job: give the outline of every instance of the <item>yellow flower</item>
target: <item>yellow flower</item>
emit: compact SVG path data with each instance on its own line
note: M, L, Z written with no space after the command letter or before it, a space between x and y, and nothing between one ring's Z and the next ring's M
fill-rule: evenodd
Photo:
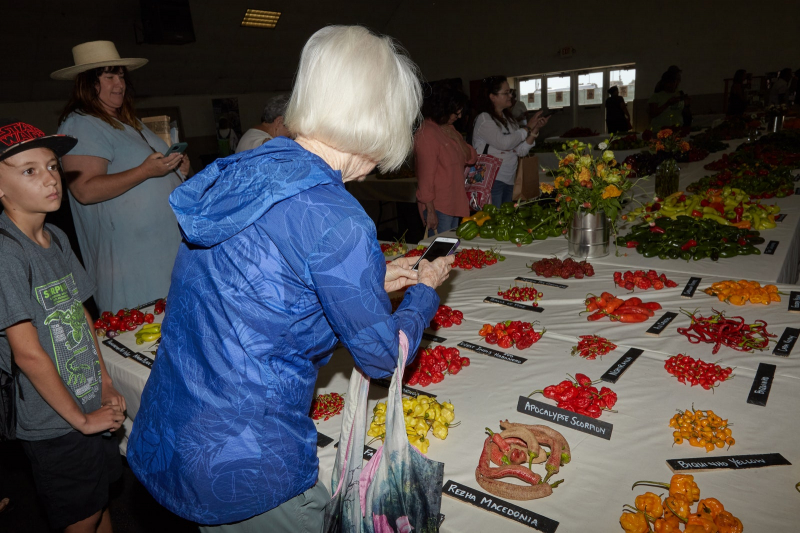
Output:
M603 191L602 195L602 199L618 197L622 194L622 191L613 184L607 186Z
M561 188L565 179L563 176L559 176L555 178L554 183L555 187L557 188Z
M672 130L667 128L662 130L658 132L657 137L657 138L661 139L666 138L672 135L673 131Z
M540 184L540 190L544 193L548 194L553 192L554 188L554 186L550 184Z
M563 167L573 163L577 157L573 154L568 154L567 156L562 159L559 163L559 167Z
M578 180L581 181L587 181L591 180L592 175L589 169L585 167L583 167L580 172L578 176Z
M580 165L586 167L590 166L592 163L592 157L589 155L584 155L580 157L579 162Z
M607 150L603 152L602 157L603 161L608 162L612 161L614 158L614 154L611 150Z

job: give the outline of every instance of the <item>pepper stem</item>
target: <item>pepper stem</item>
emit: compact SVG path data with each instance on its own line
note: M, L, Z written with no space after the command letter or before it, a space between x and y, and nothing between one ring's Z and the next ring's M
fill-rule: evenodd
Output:
M636 481L632 486L631 490L633 490L636 486L641 485L647 485L663 487L668 489L671 486L667 483L651 481Z
M563 479L556 481L550 484L551 488L555 488L565 480Z
M542 393L545 391L541 390L537 390L535 391L534 391L527 396L529 398L533 395L537 393Z
M675 511L669 503L667 498L663 501L665 505L673 515L677 517L680 521L684 523L688 523L688 519L681 516L676 512Z

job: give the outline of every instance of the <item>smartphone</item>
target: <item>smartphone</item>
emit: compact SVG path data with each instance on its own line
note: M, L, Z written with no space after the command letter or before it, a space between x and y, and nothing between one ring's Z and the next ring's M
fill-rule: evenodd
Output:
M174 153L178 153L181 154L188 148L188 144L185 142L181 142L172 145L167 151L164 155L165 157L170 155Z
M555 109L549 108L544 110L541 116L542 118L546 118L562 111L564 109L560 108Z
M412 268L412 270L416 271L421 260L425 259L431 262L438 258L454 254L460 243L460 239L437 237L415 264Z

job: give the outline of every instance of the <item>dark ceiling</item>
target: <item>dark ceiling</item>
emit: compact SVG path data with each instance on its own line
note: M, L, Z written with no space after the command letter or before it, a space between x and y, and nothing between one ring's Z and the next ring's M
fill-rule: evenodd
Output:
M123 57L146 57L150 63L135 73L134 79L137 96L195 94L236 94L290 89L302 46L313 32L326 24L361 24L379 32L385 31L402 0L348 0L344 2L297 0L194 0L189 3L197 42L184 45L159 45L137 44L137 29L141 21L139 0L28 0L18 1L2 0L0 42L7 55L0 73L0 102L64 100L71 88L68 82L50 80L50 72L73 65L71 49L74 45L91 40L112 40ZM247 8L278 11L282 14L276 29L243 28L240 23Z

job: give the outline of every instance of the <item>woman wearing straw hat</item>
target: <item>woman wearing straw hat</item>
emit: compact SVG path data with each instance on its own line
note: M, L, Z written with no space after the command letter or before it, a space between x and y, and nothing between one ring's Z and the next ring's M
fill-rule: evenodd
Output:
M163 156L169 147L136 118L128 72L147 64L147 59L120 57L113 43L108 41L93 41L73 47L74 66L53 72L50 77L61 80L74 80L72 95L60 118L58 132L79 138L78 145L62 160L70 193L70 202L85 268L98 284L95 299L100 310L114 311L135 306L165 296L168 291L171 271L181 238L176 219L168 203L168 196L182 181L189 170L189 159L179 154Z

